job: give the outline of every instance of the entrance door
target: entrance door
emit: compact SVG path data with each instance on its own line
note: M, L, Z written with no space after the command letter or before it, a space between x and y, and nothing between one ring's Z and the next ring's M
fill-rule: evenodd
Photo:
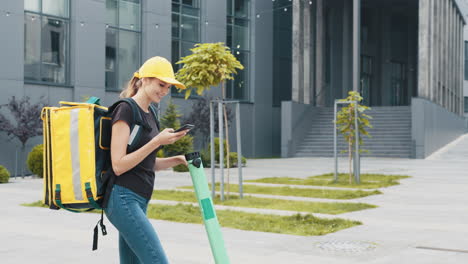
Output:
M406 65L407 64L393 61L391 63L391 105L393 106L408 105L408 100L406 82Z

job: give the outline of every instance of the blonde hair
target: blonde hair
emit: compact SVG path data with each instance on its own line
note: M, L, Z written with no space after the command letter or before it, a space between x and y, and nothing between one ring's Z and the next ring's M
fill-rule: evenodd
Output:
M142 85L142 83L141 79L134 76L128 83L126 88L120 93L120 98L126 98L134 96Z

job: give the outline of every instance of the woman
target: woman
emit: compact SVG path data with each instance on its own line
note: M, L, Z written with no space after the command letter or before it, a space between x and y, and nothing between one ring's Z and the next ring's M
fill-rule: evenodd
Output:
M162 131L158 131L156 122L149 108L150 103L159 103L163 97L169 93L172 84L180 88L185 89L184 85L175 79L172 65L165 59L161 57L153 57L145 62L129 83L127 88L121 94L122 98L131 97L138 105L144 121L151 127L151 131L144 129L141 135L136 151L130 153L126 152L132 122L134 122L131 107L126 103L120 103L115 109L112 115L111 158L113 173L117 176L105 212L109 220L119 231L119 245L120 263L169 263L155 231L146 214L147 207L153 191L155 175L154 171L161 170L181 164L188 164L183 155L173 157L156 159L156 151L160 146L174 143L185 135L189 131L174 132L173 128L167 128Z

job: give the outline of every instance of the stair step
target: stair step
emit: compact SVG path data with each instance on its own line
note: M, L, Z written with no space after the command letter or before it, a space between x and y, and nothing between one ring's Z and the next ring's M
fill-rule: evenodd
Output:
M363 136L364 144L361 148L369 151L371 153L362 153L361 156L382 157L409 158L412 154L412 140L411 133L412 123L411 106L403 106L399 107L374 107L365 113L371 117L370 124L374 127L366 129L372 137ZM309 129L305 134L303 139L297 146L296 157L333 157L334 153L334 126L333 122L334 116L334 110L332 107L316 109L314 114L309 123ZM348 148L347 144L342 135L338 133L337 146L339 152ZM337 154L340 156L347 156L347 154Z

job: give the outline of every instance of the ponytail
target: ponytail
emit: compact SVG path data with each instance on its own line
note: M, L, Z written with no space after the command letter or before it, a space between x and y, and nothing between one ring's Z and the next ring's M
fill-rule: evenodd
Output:
M132 97L136 94L138 90L141 86L142 82L140 81L142 80L135 76L133 76L131 80L128 83L126 89L123 90L120 94L120 98L125 98Z

